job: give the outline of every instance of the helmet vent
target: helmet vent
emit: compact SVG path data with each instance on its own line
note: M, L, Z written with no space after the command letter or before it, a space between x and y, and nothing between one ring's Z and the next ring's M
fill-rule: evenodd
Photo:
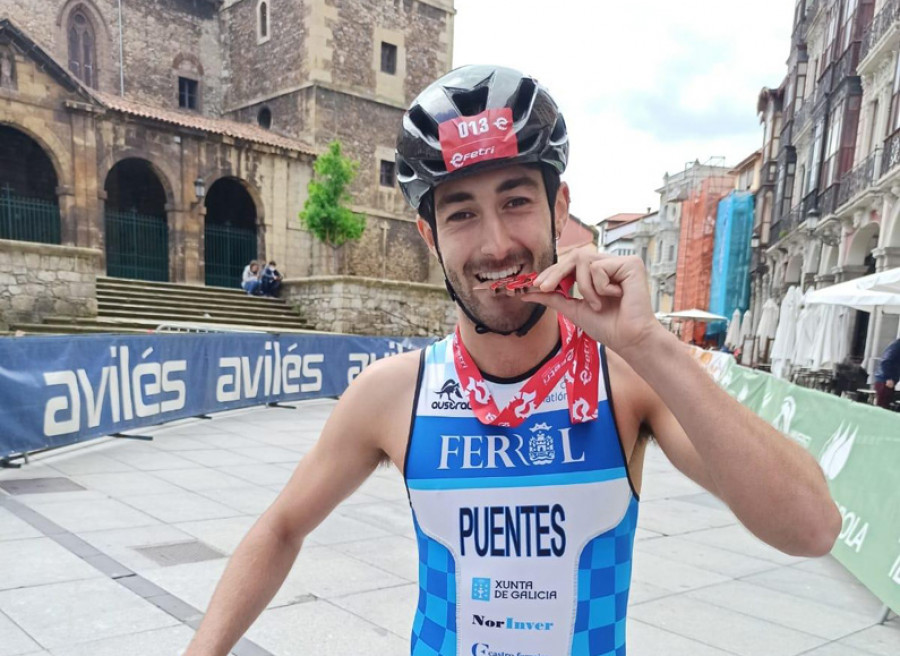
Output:
M489 90L488 86L481 86L469 91L457 92L452 94L452 100L458 111L461 116L473 116L478 114L485 110L487 102Z
M563 117L560 113L552 131L550 138L551 143L557 144L564 140L567 134L567 128Z
M518 122L527 115L532 104L536 89L535 81L529 77L523 77L520 82L515 95L515 100L512 109L512 118L514 122Z
M520 154L525 154L530 152L534 148L538 141L539 133L536 133L529 136L518 140L518 149Z
M439 174L447 172L446 166L443 160L437 159L425 159L421 161L422 167L433 174Z
M409 110L408 115L409 120L412 122L425 138L430 138L435 140L439 139L439 135L438 126L432 118L419 104Z

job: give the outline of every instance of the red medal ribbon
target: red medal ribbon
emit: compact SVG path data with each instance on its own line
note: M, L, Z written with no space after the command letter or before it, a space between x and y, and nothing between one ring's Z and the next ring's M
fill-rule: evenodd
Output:
M565 376L570 417L573 423L582 423L598 418L598 392L599 358L597 343L560 313L558 318L562 344L560 351L540 368L523 386L506 407L499 410L483 377L463 344L458 325L454 337L454 362L461 388L480 423L501 426L516 427L531 415L556 386L561 377Z

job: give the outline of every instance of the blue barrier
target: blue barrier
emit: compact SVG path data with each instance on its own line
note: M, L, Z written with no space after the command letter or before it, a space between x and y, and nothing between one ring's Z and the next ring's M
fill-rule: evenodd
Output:
M0 338L0 459L174 420L218 411L275 402L339 396L357 374L378 358L425 346L433 340L425 338L383 338L330 335L222 334L118 335Z

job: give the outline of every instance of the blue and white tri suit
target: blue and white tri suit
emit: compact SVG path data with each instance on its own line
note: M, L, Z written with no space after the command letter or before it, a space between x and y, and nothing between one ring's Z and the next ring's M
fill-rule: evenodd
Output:
M454 367L452 335L423 350L404 470L418 540L419 560L419 600L412 631L411 656L623 656L625 652L625 624L638 505L613 414L605 349L600 348L599 415L595 421L573 425L569 416L565 382L561 381L531 416L514 429L480 424L464 399ZM498 381L484 377L500 409L526 381Z

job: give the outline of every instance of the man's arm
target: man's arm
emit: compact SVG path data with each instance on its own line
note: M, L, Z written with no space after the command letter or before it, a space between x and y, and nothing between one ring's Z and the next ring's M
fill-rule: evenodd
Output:
M786 552L801 555L822 555L830 550L840 530L841 519L817 462L807 453L731 397L712 380L681 342L661 326L652 313L644 265L638 257L615 257L578 248L541 273L535 282L536 288L520 298L527 302L538 302L563 313L587 333L617 353L649 386L660 402L649 401L644 416L665 441L676 465L723 499L746 526L760 538ZM574 272L582 299L567 299L552 292L564 277Z
M678 339L662 329L640 348L628 354L627 362L650 387L644 396L646 417L661 448L681 471L725 501L741 522L760 539L789 554L818 557L829 552L840 529L841 519L818 464L810 454L730 396L716 384Z
M362 483L384 457L383 445L386 431L399 428L390 424L393 417L400 415L409 417L417 362L409 353L377 362L363 372L348 389L335 407L314 447L303 458L281 493L250 530L233 554L211 600L204 619L184 656L225 656L256 619L279 589L290 570L306 537L333 509Z

